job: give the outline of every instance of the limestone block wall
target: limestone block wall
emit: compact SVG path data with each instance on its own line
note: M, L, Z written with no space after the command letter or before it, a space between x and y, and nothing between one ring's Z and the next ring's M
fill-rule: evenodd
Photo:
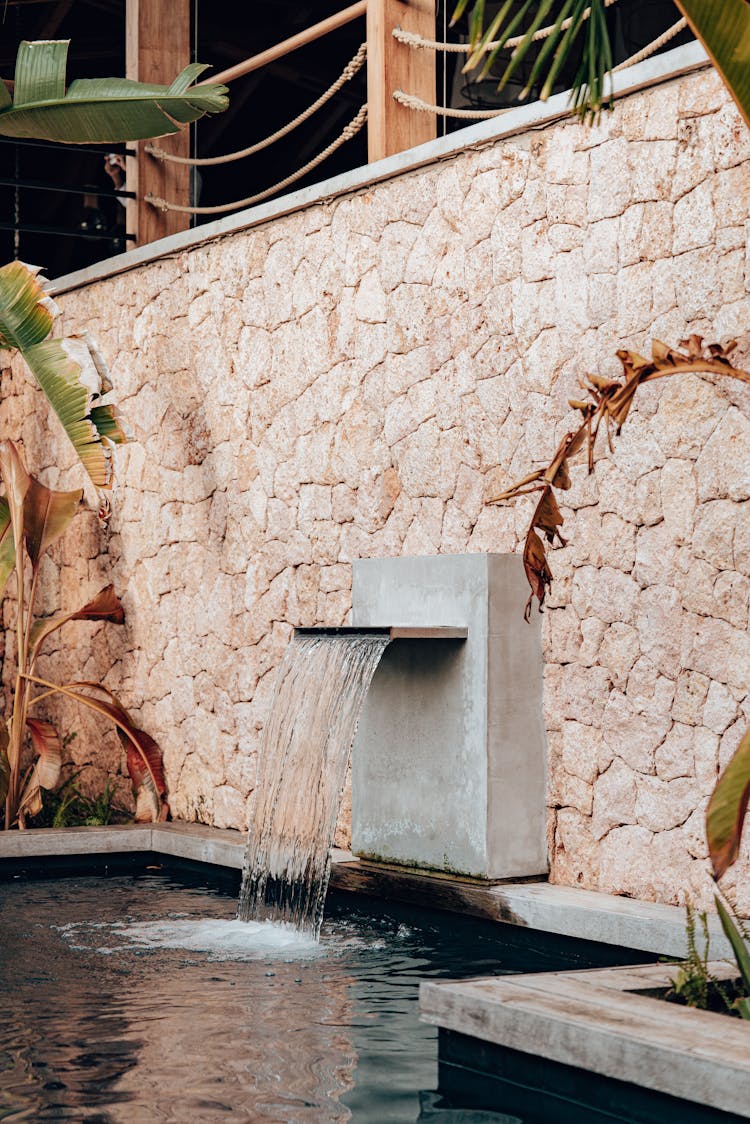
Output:
M294 625L342 625L350 612L350 562L364 556L520 549L530 506L492 507L485 498L546 460L573 418L566 404L583 372L617 373L617 348L647 349L653 336L674 344L692 331L720 341L750 331L746 226L750 199L750 136L711 69L626 98L594 129L567 121L505 140L65 294L65 330L90 329L101 343L138 440L120 456L113 518L106 534L87 516L78 543L57 548L44 594L51 609L60 592L78 598L113 580L127 606L127 625L111 632L88 625L50 656L48 670L103 675L163 746L174 814L222 826L245 827L251 812L257 749L281 655ZM567 546L553 557L555 582L544 624L551 873L555 881L671 902L709 900L702 817L708 793L750 719L750 393L742 385L688 376L645 389L612 452L602 446L595 476L578 467L564 509ZM2 433L23 436L29 461L53 484L79 479L71 457L20 371L3 373ZM81 733L70 752L103 772L120 751L95 721L69 719ZM750 913L747 851L734 876L739 909Z

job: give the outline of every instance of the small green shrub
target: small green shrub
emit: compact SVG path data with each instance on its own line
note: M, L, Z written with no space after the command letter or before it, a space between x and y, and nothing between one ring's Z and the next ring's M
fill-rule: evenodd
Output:
M686 930L688 953L686 958L678 967L676 975L671 981L671 988L666 997L676 1003L704 1010L731 1011L733 1001L732 986L716 979L708 969L709 960L710 936L706 911L698 912L689 902L686 906ZM700 926L700 938L697 932Z
M108 779L103 791L92 798L83 793L76 782L84 771L83 767L74 772L56 790L42 790L42 808L30 824L35 828L61 828L81 826L104 826L132 821L132 814L116 802L113 779ZM64 738L64 744L69 744L78 735L72 734Z

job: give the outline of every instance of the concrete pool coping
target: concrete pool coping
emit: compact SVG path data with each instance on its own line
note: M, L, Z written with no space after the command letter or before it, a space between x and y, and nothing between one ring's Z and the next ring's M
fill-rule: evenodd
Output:
M679 958L686 956L685 913L681 907L646 902L578 888L552 885L543 881L485 883L359 860L349 852L333 849L331 883L333 889L372 895L428 908L435 908L577 939ZM242 868L246 841L244 832L180 822L155 824L55 829L36 829L0 833L0 861L136 853L148 853L237 870ZM729 958L731 951L716 916L709 917L712 955Z
M451 982L423 982L420 989L420 1014L423 1021L446 1031L573 1068L583 1070L743 1118L750 1118L750 1031L747 1024L724 1015L670 1004L642 992L659 992L668 989L675 968L661 963L629 968L610 968L498 977ZM735 978L738 973L725 963L713 963L708 966L718 978Z

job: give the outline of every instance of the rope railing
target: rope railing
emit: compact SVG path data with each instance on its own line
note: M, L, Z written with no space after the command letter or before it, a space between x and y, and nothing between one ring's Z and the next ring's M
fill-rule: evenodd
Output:
M284 179L261 192L234 202L215 206L199 207L177 205L150 193L145 196L145 201L160 210L195 215L223 214L259 203L294 183L321 164L341 146L357 134L365 124L367 117L367 105L365 104L334 141L305 165Z
M253 155L286 136L311 117L342 89L345 84L357 75L365 63L367 54L367 44L364 42L336 80L315 102L282 128L250 146L221 156L200 158L183 157L169 153L157 145L150 143L145 146L145 151L154 158L163 161L197 167L226 164Z
M489 110L465 109L439 106L425 101L418 97L400 90L395 90L392 95L394 100L405 107L418 112L430 113L448 118L468 121L490 119L507 112L509 107Z
M476 120L491 119L506 113L510 107L488 110L459 109L431 104L416 96L397 89L392 96L400 104L414 111L428 113L443 117L466 120ZM618 73L650 57L688 27L687 19L681 18L661 35L642 49L614 67L610 73ZM456 53L469 51L469 44L434 43L395 29L392 36L400 41L421 49L457 49ZM534 38L541 38L550 35L552 28L541 28ZM509 39L505 46L511 48L519 44ZM607 5L613 4L617 0L604 0Z
M360 72L367 58L367 44L363 43L339 76L318 99L291 121L270 135L241 150L215 157L193 158L177 156L154 144L145 145L145 151L157 160L196 167L226 164L253 155L285 137L311 117ZM280 181L262 191L230 203L211 206L178 205L151 193L144 195L145 202L163 211L194 215L214 215L223 214L260 203L296 182L312 171L361 130L367 119L366 103L332 142L303 166ZM508 112L509 107L490 109L456 108L436 105L399 89L391 95L396 102L411 110L459 120L474 121L494 118ZM469 44L442 42L428 39L396 27L392 32L393 39L412 48L448 53L469 54L475 49ZM613 68L612 73L619 72L644 60L657 51L687 27L687 21L682 18L655 40ZM547 39L554 31L563 31L573 23L570 18L560 23L541 28L532 36L535 42ZM513 50L526 40L524 35L506 40L501 46ZM489 51L501 44L490 41L482 50ZM359 5L353 5L345 14L349 19ZM618 0L603 0L606 8L613 6ZM591 11L589 7L583 14L584 20L589 18Z
M674 24L655 40L613 68L612 73L619 72L644 60L656 52L688 27L687 19L683 17Z
M393 29L392 36L399 42L414 48L448 53L465 54L474 53L477 48L469 43L451 43L428 39L398 27ZM573 16L562 21L560 25L554 24L539 28L532 37L532 42L542 41L550 36L555 30L564 31L568 29L573 22ZM525 40L525 35L515 36L502 43L503 48L514 49L522 44ZM488 52L500 46L500 41L491 41L484 45L483 51ZM582 21L588 20L592 9L587 7L582 16ZM603 0L606 8L613 6L618 0Z

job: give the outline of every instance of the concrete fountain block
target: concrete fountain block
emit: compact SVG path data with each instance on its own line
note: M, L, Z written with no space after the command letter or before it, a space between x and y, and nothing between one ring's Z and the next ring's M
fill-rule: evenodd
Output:
M520 556L477 554L359 560L353 565L353 624L358 627L412 626L419 627L451 626L468 628L467 639L395 639L386 650L367 697L354 744L352 763L352 851L364 858L495 880L546 874L546 744L542 713L543 669L539 614L533 613L530 625L522 617L528 590Z

